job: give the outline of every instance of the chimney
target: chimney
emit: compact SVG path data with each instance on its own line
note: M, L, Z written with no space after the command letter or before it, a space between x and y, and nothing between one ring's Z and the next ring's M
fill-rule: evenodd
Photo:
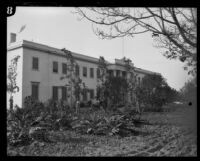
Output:
M10 43L12 43L16 42L16 33L10 33Z

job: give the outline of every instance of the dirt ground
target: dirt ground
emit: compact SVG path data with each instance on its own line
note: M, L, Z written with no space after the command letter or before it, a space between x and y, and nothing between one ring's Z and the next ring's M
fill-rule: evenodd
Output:
M121 157L128 156L197 156L197 131L196 108L192 107L184 106L171 112L164 112L160 113L156 112L152 112L144 113L142 117L149 120L152 125L146 125L140 129L142 132L134 136L127 137L121 138L117 136L103 136L81 135L75 133L71 131L52 132L51 137L57 142L51 144L35 142L28 146L20 147L15 149L8 146L8 155L17 155L40 156L117 156Z

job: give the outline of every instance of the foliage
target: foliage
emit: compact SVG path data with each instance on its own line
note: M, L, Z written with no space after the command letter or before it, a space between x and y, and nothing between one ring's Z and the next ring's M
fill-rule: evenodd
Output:
M132 96L136 86L135 80L136 74L134 74L134 68L132 64L131 65L131 60L124 57L123 60L125 63L125 68L127 73L130 73L130 78L127 79L127 76L121 77L119 76L115 77L113 76L108 74L109 72L105 59L102 57L99 58L99 63L98 68L100 71L100 76L98 80L99 83L97 87L97 99L99 99L101 103L102 101L105 107L106 106L115 106L118 104L125 104L128 100L127 101L128 97L126 96L130 95L132 100L133 102L133 100Z
M14 57L11 61L11 63L8 68L7 83L7 92L10 93L10 108L12 111L13 107L13 94L17 92L19 92L19 86L18 88L16 80L17 76L17 64L20 57L21 56L18 56Z
M79 76L80 72L79 75L76 70L79 67L71 52L72 51L69 51L64 48L65 49L61 49L65 54L67 61L67 71L69 71L66 75L62 76L61 79L65 79L70 80L67 82L69 83L65 85L68 86L68 90L70 91L70 96L71 108L73 105L72 106L73 94L75 97L75 102L80 100L80 94L84 95L82 94L85 92L87 92L87 88L84 82L83 83Z
M195 77L193 78L187 82L185 84L180 91L180 94L183 100L189 102L193 102L195 105L197 101L197 78Z
M64 107L61 101L56 102L52 100L50 100L44 104L36 100L29 96L27 96L24 101L24 108L20 108L18 107L13 111L8 110L7 115L7 130L8 144L15 146L28 144L33 140L37 139L45 141L47 141L47 131L50 130L58 130L61 128L71 128L69 124L70 124L69 118L70 112L68 108Z
M125 100L127 95L126 95L128 91L128 84L126 80L127 79L123 77L119 77L109 76L106 82L106 87L107 87L106 89L107 95L110 99L113 105L114 103L115 105L120 103L121 102L125 103L127 100Z
M167 103L173 102L177 97L178 93L176 90L169 87L164 78L160 75L146 75L142 80L141 84L136 89L136 96L139 101L140 105L143 104L145 108L144 110L149 111L155 111L159 112L162 111L161 107Z
M126 72L130 74L130 75L129 79L126 79L127 85L128 83L128 89L127 87L128 93L131 99L131 103L133 104L137 104L136 103L138 100L135 99L134 94L136 91L136 89L138 85L136 81L137 77L138 74L136 74L135 69L133 65L131 65L132 61L131 60L124 57L123 59L124 59L126 70Z
M103 135L116 135L125 136L136 133L136 131L134 128L142 125L147 124L147 122L143 120L140 119L140 115L135 110L131 109L129 111L123 112L117 111L119 112L105 113L106 112L100 110L90 113L80 120L80 119L73 123L72 128L77 132L83 134Z
M107 73L107 64L104 58L105 57L100 56L99 59L98 67L97 69L99 72L99 76L96 77L98 77L97 82L98 80L97 91L97 99L101 101L105 101L107 100L107 96L105 95L106 91L106 87L105 82L107 78L106 71Z
M104 7L88 7L86 8L76 8L76 12L81 16L81 19L85 18L93 23L93 30L95 34L101 38L111 39L119 37L130 36L134 36L138 34L142 34L148 32L152 33L152 37L154 38L156 45L154 46L164 49L164 56L169 59L178 59L182 62L187 62L185 69L188 70L188 74L196 74L197 50L197 8L171 8L167 7L157 8L126 8Z

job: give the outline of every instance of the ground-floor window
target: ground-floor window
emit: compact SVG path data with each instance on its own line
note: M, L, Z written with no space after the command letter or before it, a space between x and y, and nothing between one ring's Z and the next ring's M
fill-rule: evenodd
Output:
M62 87L62 100L67 100L67 87Z
M58 100L58 87L57 86L53 86L52 89L53 93L52 91L52 99L54 100Z
M32 98L38 100L39 98L39 82L31 82L31 94Z
M85 90L83 93L83 101L87 101L87 92Z
M90 89L90 99L94 99L94 90L92 89Z

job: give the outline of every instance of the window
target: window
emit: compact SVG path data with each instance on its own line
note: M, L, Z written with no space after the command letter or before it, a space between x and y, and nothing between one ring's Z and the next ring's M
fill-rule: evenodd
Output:
M58 100L58 87L54 86L53 87L53 92L52 99L54 100Z
M87 101L87 92L85 90L83 93L83 101Z
M32 62L32 69L37 70L39 69L39 59L37 57L33 57Z
M140 77L138 77L138 82L140 85Z
M76 69L75 73L76 71L76 76L79 76L79 67L80 66L76 65Z
M67 64L66 63L62 63L62 72L63 74L67 74Z
M39 96L39 82L31 82L31 88L32 92L31 95L34 99L38 100Z
M67 88L66 87L62 87L62 100L67 100Z
M100 78L100 70L101 69L97 68L97 78Z
M92 68L90 68L90 77L93 78L94 78L94 69Z
M94 90L92 88L90 91L90 99L94 99Z
M87 67L83 67L83 76L86 77L87 77Z
M55 62L54 60L53 65L53 71L54 73L58 73L58 62Z
M114 72L111 70L109 70L109 76L114 76Z
M120 75L120 71L118 70L116 70L116 76L119 77Z
M125 79L126 77L126 72L124 71L123 70L122 75Z

